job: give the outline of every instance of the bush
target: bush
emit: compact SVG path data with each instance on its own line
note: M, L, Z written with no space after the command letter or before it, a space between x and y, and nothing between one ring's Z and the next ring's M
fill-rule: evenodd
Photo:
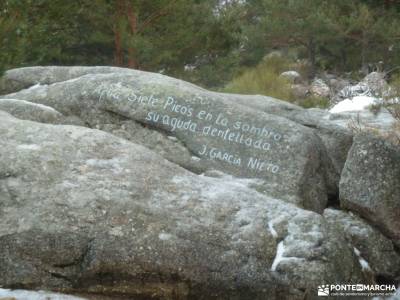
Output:
M289 61L279 56L275 55L266 59L256 67L246 70L239 76L233 79L224 89L225 92L228 92L242 94L260 94L278 98L283 100L292 101L293 97L291 90L290 84L286 79L279 76L280 73L288 69L290 65Z
M266 58L258 66L246 70L239 76L233 79L223 90L225 92L244 94L259 94L273 97L290 102L295 102L305 108L317 107L322 108L327 108L329 105L329 99L312 95L304 99L296 99L293 94L290 82L286 79L279 76L282 72L289 70L295 70L302 74L307 72L306 64L302 63L295 63L279 55L274 55Z
M328 108L330 104L330 100L328 98L316 96L311 95L304 99L297 101L299 102L298 104L303 107L306 108L310 108L314 107L323 108L323 109Z

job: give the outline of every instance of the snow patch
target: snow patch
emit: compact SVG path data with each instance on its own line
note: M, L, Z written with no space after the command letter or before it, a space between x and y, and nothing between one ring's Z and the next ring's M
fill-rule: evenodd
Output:
M124 168L120 165L120 161L116 158L111 158L113 159L90 159L86 160L86 165L94 168L105 169L109 170L115 174L119 174L123 172Z
M174 136L168 136L167 138L173 141L177 141L178 139Z
M58 83L64 83L62 84L66 83L70 83L75 82L81 79L82 76L85 76L83 75L81 76L80 76L66 80L65 81L57 82Z
M338 103L331 109L330 108L330 113L338 113L352 111L360 111L364 110L370 106L371 105L376 104L378 100L376 98L368 96L357 96L351 99L346 99Z
M170 240L172 237L172 235L167 233L160 233L158 237L159 237L159 239L163 241Z
M36 83L36 84L26 89L29 90L33 90L41 87L43 86L39 83ZM45 86L47 85L42 85Z
M26 150L39 150L42 148L38 145L34 144L22 144L17 146L17 149Z
M268 223L268 227L273 237L276 238L278 237L278 235L273 226L273 221L269 221Z
M356 248L354 246L354 252L358 258L358 259L363 271L372 271L370 267L368 262L361 256L361 252Z
M278 243L276 255L271 267L271 271L276 271L277 266L283 261L288 260L300 260L303 258L293 257L284 257L285 249L283 242L284 241L282 241Z
M201 191L204 197L214 199L220 197L221 194L225 196L227 192L233 193L236 189L250 188L249 187L254 184L259 184L262 182L260 179L246 178L237 178L233 176L222 173L221 177L217 178L218 177L208 177L203 175L205 179L210 180L218 184L212 184L205 189Z
M4 289L0 288L0 297L7 297L12 299L21 300L88 300L85 298L77 297L65 295L64 294L54 293L43 291L36 291L18 290L14 290Z

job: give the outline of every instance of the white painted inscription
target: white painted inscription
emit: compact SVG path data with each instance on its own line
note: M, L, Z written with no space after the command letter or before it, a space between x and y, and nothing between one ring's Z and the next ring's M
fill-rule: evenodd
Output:
M282 134L264 126L262 127L239 120L232 120L226 115L222 113L215 114L206 110L201 110L197 111L191 106L189 101L184 104L178 102L174 97L169 96L164 99L158 98L154 94L148 95L143 95L131 91L127 94L121 95L122 84L103 84L95 89L95 93L99 96L99 101L106 99L110 99L114 101L118 101L126 99L131 103L147 106L155 109L149 111L145 118L145 122L160 124L167 128L170 132L181 131L199 134L203 136L207 136L227 142L232 143L266 152L271 151L273 143L281 142L284 138ZM217 160L238 167L244 167L255 172L269 172L274 174L278 173L280 168L276 163L269 161L253 157L243 157L226 149L221 149L202 144L197 154L201 157L212 160ZM210 103L198 95L195 100L205 104Z

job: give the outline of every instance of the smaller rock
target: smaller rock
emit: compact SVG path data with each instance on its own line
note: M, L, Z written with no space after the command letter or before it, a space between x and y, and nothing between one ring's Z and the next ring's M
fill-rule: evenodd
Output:
M295 83L299 83L301 80L301 75L296 71L290 70L292 71L286 71L280 74L280 77L284 78L289 81L289 82L293 84Z
M266 55L264 56L263 60L267 60L271 58L277 57L281 57L283 56L282 52L278 50L273 50L275 51L272 51Z
M362 82L355 85L350 85L346 86L336 94L334 98L338 100L335 101L337 102L344 99L351 99L358 96L365 96L372 97L373 93L371 89L368 84Z
M309 87L307 85L301 84L292 84L291 87L292 93L296 99L303 99L307 97L310 93Z
M327 80L327 82L331 89L335 94L337 93L345 87L350 85L350 83L348 80L341 78L331 78Z
M376 226L398 246L400 245L400 149L396 146L383 138L369 134L364 133L356 136L349 152L347 160L343 169L339 186L340 198L340 202L342 207L356 212Z
M376 229L359 217L351 213L333 209L326 209L324 212L324 216L327 222L337 227L340 231L344 233L345 237L352 247L359 251L360 262L365 270L368 265L375 275L379 275L388 278L396 278L396 276L400 274L400 256L395 250L392 242Z
M381 72L372 72L365 77L362 82L366 84L374 94L379 95L381 95L387 91L389 87L385 79L385 74Z
M331 92L329 86L321 79L314 79L314 80L311 85L310 91L314 96L325 97L329 97Z

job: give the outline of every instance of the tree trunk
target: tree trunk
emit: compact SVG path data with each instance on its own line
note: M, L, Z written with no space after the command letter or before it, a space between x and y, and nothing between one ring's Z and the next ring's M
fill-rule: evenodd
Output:
M340 71L347 71L347 52L342 48L340 52L341 52L341 62L342 70Z
M361 48L361 72L365 75L367 75L369 72L369 67L367 63L367 53L368 41L366 37L366 33L364 32L362 33Z
M137 17L135 13L131 2L128 0L127 2L126 11L128 19L130 30L130 39L132 43L134 39L138 29L137 22ZM137 69L138 65L136 55L136 50L132 44L130 43L128 49L128 67L131 68Z
M309 40L307 48L308 48L308 58L310 62L310 73L309 75L310 79L315 77L316 73L316 46L313 38L311 37Z
M116 66L123 66L123 52L121 32L122 28L121 27L121 19L123 16L123 5L122 0L117 0L116 5L116 7L114 15L114 24L113 28L114 36L114 62Z

